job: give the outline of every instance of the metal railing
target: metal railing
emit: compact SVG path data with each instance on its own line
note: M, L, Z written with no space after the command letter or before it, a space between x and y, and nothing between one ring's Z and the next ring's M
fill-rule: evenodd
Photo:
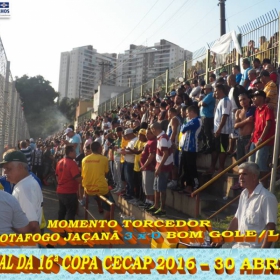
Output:
M234 167L243 162L250 156L260 149L266 145L272 140L274 139L275 135L273 135L268 139L254 149L231 165L218 174L213 178L196 190L190 195L193 197L197 195L197 194L208 187L214 182L230 170Z
M240 194L237 196L229 202L214 213L206 219L208 220L212 219L214 217L218 214L220 213L236 201L238 200L241 194ZM271 172L270 172L267 174L259 180L260 182L264 180L270 176L271 174ZM279 166L275 169L279 169L280 168L280 164Z
M193 52L190 58L180 65L175 65L160 75L149 81L142 84L139 84L129 92L123 92L118 95L118 105L113 102L114 106L113 107L109 100L99 105L98 109L98 113L102 115L116 106L123 103L125 104L137 101L142 97L148 94L153 96L156 92L161 96L179 84L178 79L180 77L187 81L194 79L204 80L208 82L209 73L214 73L218 76L221 69L226 69L229 74L232 72L232 67L235 65L240 65L240 56L235 49L232 42L230 46L229 53L225 55L224 61L213 63L214 54L209 51L214 42L208 44L208 49L203 47ZM279 39L279 16L278 11L274 10L241 27L238 27L239 31L237 38L240 44L242 51L242 57L249 57L252 63L254 58L258 58L261 60L264 58L269 58L275 67L279 65L278 59ZM254 51L250 51L248 44L249 41L254 41Z

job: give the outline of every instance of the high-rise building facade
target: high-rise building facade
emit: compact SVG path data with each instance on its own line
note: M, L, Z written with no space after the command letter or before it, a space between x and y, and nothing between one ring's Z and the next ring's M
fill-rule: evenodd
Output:
M116 54L100 54L90 45L88 46L78 47L69 52L61 52L59 81L59 86L60 100L64 97L73 98L79 98L85 100L93 100L93 95L101 83L110 85L115 85L115 80Z
M130 45L130 49L123 54L119 54L118 56L116 74L116 85L121 86L129 86L134 87L146 82L154 78L159 75L163 74L167 69L171 69L183 63L186 58L186 55L191 56L191 52L185 50L177 45L166 40L162 39L159 43L155 43L154 46L150 47Z

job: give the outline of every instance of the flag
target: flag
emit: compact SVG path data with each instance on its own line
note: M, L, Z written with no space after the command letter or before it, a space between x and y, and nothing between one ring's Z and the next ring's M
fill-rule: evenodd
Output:
M7 8L5 9L9 8L9 2L0 2L0 8Z

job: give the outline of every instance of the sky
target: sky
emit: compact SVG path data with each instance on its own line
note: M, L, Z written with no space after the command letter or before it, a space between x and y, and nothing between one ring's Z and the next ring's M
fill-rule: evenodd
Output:
M220 34L220 8L217 0L75 0L9 0L11 17L7 19L0 18L0 35L8 59L11 63L11 72L13 77L25 75L31 76L42 75L45 79L50 81L55 90L58 90L60 56L61 52L69 51L76 47L91 45L100 53L122 53L129 48L129 44L152 46L161 39L165 39L180 46L187 50L194 51L219 38ZM226 0L226 32L233 30L239 31L237 26L241 26L274 9L280 12L280 0Z

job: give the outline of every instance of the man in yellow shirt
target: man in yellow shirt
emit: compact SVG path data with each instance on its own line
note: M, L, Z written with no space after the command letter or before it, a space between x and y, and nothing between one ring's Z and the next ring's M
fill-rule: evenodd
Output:
M264 86L264 91L266 95L266 103L273 109L274 113L274 117L276 118L277 114L278 94L277 87L275 83L271 80L269 72L267 70L263 70L260 74L260 79Z
M85 193L90 196L101 195L108 199L109 201L114 202L113 198L109 191L108 184L105 177L106 173L109 171L108 164L108 159L102 155L102 145L98 142L93 142L91 145L92 154L85 157L82 161L82 185L85 189ZM110 206L106 203L102 201L102 207L105 211L104 218L108 220L110 216Z

